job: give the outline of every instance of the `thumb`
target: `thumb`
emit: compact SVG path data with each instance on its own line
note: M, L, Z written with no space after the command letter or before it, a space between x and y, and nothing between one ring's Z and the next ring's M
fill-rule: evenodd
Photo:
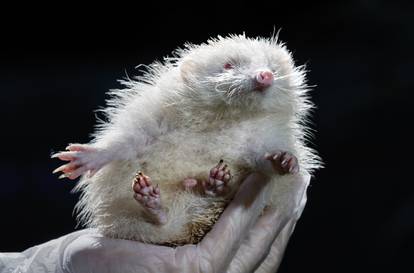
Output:
M246 178L242 184L234 199L225 210L218 221L213 228L198 245L200 253L200 262L201 272L225 272L238 249L243 239L247 234L262 212L264 207L268 202L270 198L270 193L268 179L264 176L258 173L253 173Z

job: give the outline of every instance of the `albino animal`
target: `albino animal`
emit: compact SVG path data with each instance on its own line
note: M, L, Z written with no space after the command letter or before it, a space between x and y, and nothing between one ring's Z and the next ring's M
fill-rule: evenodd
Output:
M305 146L307 131L305 123L312 105L308 99L304 67L296 67L289 52L276 36L269 38L249 38L244 35L231 35L224 38L220 36L200 45L186 44L184 49L177 49L172 56L148 66L143 76L121 81L126 88L110 92L111 98L105 111L107 119L98 126L92 142L88 144L70 144L67 149L52 156L68 162L54 171L63 173L62 177L73 179L83 175L75 190L83 191L77 207L79 220L88 226L98 228L105 236L136 240L150 243L175 245L198 242L214 223L246 175L254 171L267 175L273 185L271 206L283 207L285 201L282 197L294 175L310 172L320 166L318 156L309 148Z

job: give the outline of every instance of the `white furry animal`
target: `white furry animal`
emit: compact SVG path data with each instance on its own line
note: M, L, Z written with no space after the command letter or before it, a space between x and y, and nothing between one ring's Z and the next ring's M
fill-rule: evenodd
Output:
M319 166L319 159L311 149L305 146L307 130L304 124L312 105L308 99L304 68L295 66L291 55L284 45L277 41L277 35L271 38L248 38L244 35L231 35L224 38L220 36L200 45L186 44L184 49L175 50L174 56L149 65L143 76L122 81L125 89L113 91L105 111L108 120L99 125L91 144L70 144L65 151L52 155L69 162L55 170L64 172L63 177L74 179L85 173L76 188L83 193L77 206L79 219L88 226L97 228L107 236L160 244L181 244L198 242L213 224L245 176L252 171L261 172L270 177L274 186L271 206L283 206L284 201L280 197L294 175L312 171Z

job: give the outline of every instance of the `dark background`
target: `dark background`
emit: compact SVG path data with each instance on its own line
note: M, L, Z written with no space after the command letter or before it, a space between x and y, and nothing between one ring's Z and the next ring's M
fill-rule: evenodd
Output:
M87 142L95 121L94 110L105 104L105 91L120 87L116 79L139 73L133 68L138 64L147 64L166 55L186 41L200 43L212 36L246 32L247 36L270 36L274 27L282 29L280 37L293 52L298 64L308 63L310 84L317 85L311 96L318 108L313 117L316 134L313 144L324 160L326 168L317 172L308 193L308 204L289 244L280 272L413 272L412 260L414 253L414 191L412 174L412 119L414 76L413 32L414 22L414 5L407 1L367 1L285 2L209 3L179 7L175 5L131 6L72 6L18 7L1 10L7 17L1 18L0 85L1 152L0 157L0 251L19 251L74 231L76 223L71 213L79 196L70 193L75 183L68 180L59 180L50 172L60 164L49 158L51 152L61 150L70 142Z

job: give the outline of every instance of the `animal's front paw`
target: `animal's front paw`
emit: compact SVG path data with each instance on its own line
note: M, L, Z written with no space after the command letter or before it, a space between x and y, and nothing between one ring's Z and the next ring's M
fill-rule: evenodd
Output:
M274 170L280 174L295 174L299 172L299 167L298 160L296 156L289 152L283 151L279 151L271 154L266 154L265 157L266 159L271 161L272 166Z
M203 181L203 185L204 191L207 195L214 196L225 193L227 191L228 187L228 182L230 181L231 177L230 171L226 163L225 165L222 159L220 162L214 167L210 170L209 177L208 181Z
M89 171L89 177L92 177L101 167L107 163L107 160L103 151L90 145L82 144L70 144L66 149L66 151L59 152L52 155L52 158L58 158L64 161L68 161L70 162L59 167L53 171L53 173L62 172L64 173L58 178L68 178L72 180L82 175Z

